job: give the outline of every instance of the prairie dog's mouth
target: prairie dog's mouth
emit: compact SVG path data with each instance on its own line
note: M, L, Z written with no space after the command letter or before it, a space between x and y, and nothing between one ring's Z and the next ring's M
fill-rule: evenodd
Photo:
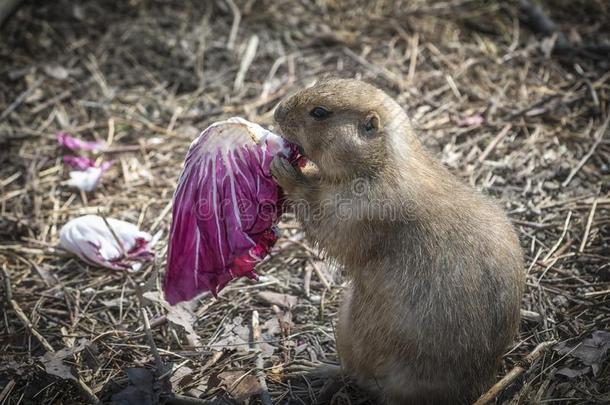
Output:
M312 163L311 159L307 156L305 150L300 143L296 142L293 136L291 136L290 131L285 128L280 124L278 123L277 127L273 128L277 131L276 134L278 135L285 141L288 146L289 150L289 155L288 159L292 164L302 168L306 166L308 163Z
M292 164L300 167L304 167L310 160L305 154L304 148L299 144L288 139L282 136L288 146L289 152L289 160Z

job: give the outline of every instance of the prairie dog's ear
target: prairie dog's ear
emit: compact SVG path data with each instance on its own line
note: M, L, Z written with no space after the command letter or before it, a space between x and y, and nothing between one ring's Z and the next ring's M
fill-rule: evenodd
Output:
M365 137L373 137L381 131L382 127L381 119L377 113L373 111L367 114L361 126L361 131Z

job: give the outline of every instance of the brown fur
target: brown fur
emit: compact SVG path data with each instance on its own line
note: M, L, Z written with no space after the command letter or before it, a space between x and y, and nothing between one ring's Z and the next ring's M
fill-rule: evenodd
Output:
M273 161L272 172L293 203L308 237L344 268L351 282L342 305L337 333L337 346L342 367L363 386L379 394L383 404L424 404L469 403L492 383L500 359L518 330L520 301L524 285L521 251L516 234L503 212L494 204L457 179L423 149L412 131L405 112L381 90L360 81L334 79L303 90L282 102L276 111L275 117L285 137L301 145L317 169L301 172L279 157ZM317 105L333 112L328 119L317 121L308 114ZM373 135L363 132L363 123L372 114L378 117L378 125Z

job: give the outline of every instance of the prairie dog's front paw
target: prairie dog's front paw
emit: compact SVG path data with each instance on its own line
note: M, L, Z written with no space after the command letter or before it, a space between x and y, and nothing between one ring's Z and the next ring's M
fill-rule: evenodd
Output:
M270 170L273 177L285 191L290 192L297 186L303 175L286 159L280 156L275 156L271 163Z

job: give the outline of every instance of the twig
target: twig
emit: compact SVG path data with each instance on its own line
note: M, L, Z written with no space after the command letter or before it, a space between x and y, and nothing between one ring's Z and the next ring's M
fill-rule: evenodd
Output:
M31 322L19 305L15 300L11 300L11 305L17 316L28 330L40 343L44 347L46 351L53 353L56 351L45 338L36 330ZM99 400L95 394L91 389L84 381L82 377L78 376L77 383L82 392L88 397L91 402L96 404L99 403Z
M566 179L562 182L562 186L565 187L570 183L573 178L589 159L594 153L598 146L604 138L610 119L610 111L608 111L606 118L604 122L596 132L595 141L590 149L586 155L584 155L577 165L570 173Z
M323 259L320 254L306 244L299 240L292 238L288 237L287 240L292 243L297 245L303 248L315 258L318 260L323 260Z
M588 298L606 295L610 295L610 289L605 289L607 290L588 292L584 293L584 297Z
M488 403L498 396L500 393L510 385L534 363L548 348L556 343L554 340L541 343L529 354L525 358L521 364L517 365L497 383L491 387L488 391L479 397L473 405L483 405Z
M164 364L161 358L158 350L155 343L151 330L149 319L144 306L141 306L140 310L144 326L145 333L147 337L148 343L151 349L158 370L161 370L163 368Z
M237 92L242 89L244 84L245 76L256 54L257 49L258 45L259 39L257 35L252 35L248 42L246 49L242 57L239 69L234 82L234 92Z
M558 92L554 94L548 95L541 98L541 99L534 102L519 110L512 112L503 118L504 121L512 121L519 117L520 117L535 109L537 109L543 105L561 96Z
M539 322L543 319L540 313L533 311L532 311L521 309L520 312L522 318L529 321L535 322Z
M314 268L308 267L305 269L305 273L303 281L303 289L306 297L310 297L310 290L311 276Z
M499 143L508 133L513 125L507 124L493 139L478 158L478 163L482 163Z
M19 305L14 299L11 299L10 303L17 316L28 330L39 342L47 351L54 352L54 348L50 344L35 328L29 319Z
M126 257L126 253L127 253L124 246L122 242L109 223L105 216L100 213L98 215L102 218L105 224L111 233L113 237L118 245L121 252L121 257Z
M0 393L0 404L4 404L5 403L5 399L9 396L14 387L15 387L16 383L14 379L11 379L2 390Z
M5 297L4 297L6 302L9 303L12 301L12 288L10 280L10 278L6 269L6 263L3 263L1 270L3 275L4 289Z
M241 13L239 9L233 0L226 0L226 2L230 8L234 16L232 24L231 29L227 43L227 49L233 50L238 31L241 19Z
M331 285L319 267L313 260L309 260L310 263L317 275L320 280L324 285L327 290L331 290Z
M23 102L35 89L39 87L43 80L42 77L35 82L27 89L18 96L13 103L10 104L0 115L0 122L3 120Z
M261 401L264 405L272 405L272 401L269 393L264 370L264 362L260 348L258 343L261 339L261 331L258 312L255 309L252 313L252 332L253 342L251 346L253 350L257 351L256 364L256 375L263 391L260 393Z
M405 89L405 83L400 76L389 70L387 68L376 65L370 62L360 55L356 54L355 52L348 48L344 46L343 50L347 55L365 67L371 72L381 76L393 84L399 89Z
M173 201L170 199L159 215L151 226L149 230L150 233L153 233L158 227L165 218L169 212L171 210Z
M595 213L598 201L598 199L595 199L592 205L592 207L587 220L584 236L583 236L581 244L579 248L579 253L582 253L586 247L588 236L590 232L591 227Z
M546 264L551 256L552 256L559 247L561 244L566 234L569 227L570 219L571 219L572 211L570 210L567 215L565 220L563 229L562 233L560 237L557 241L552 247L547 254L542 260L542 263Z
M416 33L412 38L410 42L410 53L411 51L410 57L409 68L407 76L407 82L412 83L414 78L417 64L418 51L419 39L419 35Z

